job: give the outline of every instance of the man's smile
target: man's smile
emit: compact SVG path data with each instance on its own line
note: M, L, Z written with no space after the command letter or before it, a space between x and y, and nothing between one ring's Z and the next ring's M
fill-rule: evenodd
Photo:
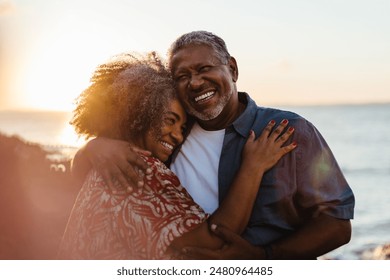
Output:
M215 93L215 91L209 91L205 93L198 96L194 98L194 101L199 104L201 104L212 98L214 96L215 96L216 91Z

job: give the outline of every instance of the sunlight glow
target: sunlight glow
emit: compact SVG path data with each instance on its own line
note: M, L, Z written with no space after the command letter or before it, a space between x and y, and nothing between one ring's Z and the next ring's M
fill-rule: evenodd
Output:
M59 110L67 111L72 109L74 100L88 84L90 74L94 66L91 66L89 61L82 54L88 50L82 49L77 52L73 52L72 56L64 55L64 52L70 52L65 43L57 40L56 44L48 48L43 49L41 53L35 55L30 61L29 65L26 67L24 88L23 91L25 95L25 102L34 108L40 109ZM67 41L65 37L63 41Z
M81 5L78 12L74 13L71 5L63 5L63 11L46 15L46 24L41 23L41 33L30 39L34 42L29 45L28 54L21 71L22 75L17 82L18 91L21 95L20 102L33 109L69 111L74 108L74 100L88 85L90 77L96 66L116 54L124 51L145 49L147 51L144 46L139 45L140 42L150 40L149 35L141 30L132 33L131 37L123 33L124 22L114 20L109 26L102 18L102 14L93 10L87 5ZM125 38L129 39L135 36L140 39L123 42ZM107 6L108 14L113 13L113 7ZM124 12L121 18L125 18L129 15ZM152 41L149 45L155 45Z
M79 137L76 133L74 129L70 124L66 124L62 130L58 137L59 138L57 142L61 144L62 145L76 147L81 147L86 141L82 138Z
M0 13L0 70L7 69L0 73L0 109L19 108L70 111L74 106L73 101L88 84L91 73L97 65L114 55L124 51L157 51L163 55L172 41L179 35L192 30L209 30L223 37L226 41L231 53L238 61L240 71L239 90L248 92L260 104L319 104L389 102L389 28L388 5L381 1L330 1L301 1L297 4L290 1L282 1L283 5L276 4L272 1L252 1L246 5L234 2L224 5L220 13L213 12L221 8L220 1L211 1L206 12L202 5L192 7L192 12L188 15L188 6L185 2L176 0L169 5L158 1L98 1L90 0L46 1L6 0ZM237 17L236 21L225 21L230 17Z

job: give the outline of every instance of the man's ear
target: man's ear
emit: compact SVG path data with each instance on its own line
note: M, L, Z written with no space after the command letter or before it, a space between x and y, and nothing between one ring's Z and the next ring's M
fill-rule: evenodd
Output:
M238 68L237 63L234 57L231 56L229 60L229 65L230 71L232 75L232 78L233 82L237 82L238 78Z

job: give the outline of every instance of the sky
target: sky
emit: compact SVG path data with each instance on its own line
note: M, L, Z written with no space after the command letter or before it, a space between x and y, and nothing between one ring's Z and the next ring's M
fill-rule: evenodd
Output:
M195 30L208 30L218 35L226 41L229 51L237 60L239 69L238 89L249 93L259 105L267 106L286 105L372 103L390 102L390 1L386 0L221 0L199 0L195 1L173 0L156 1L148 0L0 0L0 110L15 109L59 110L70 111L74 106L74 100L88 84L90 76L95 67L113 55L128 51L156 51L164 56L170 44L180 35Z

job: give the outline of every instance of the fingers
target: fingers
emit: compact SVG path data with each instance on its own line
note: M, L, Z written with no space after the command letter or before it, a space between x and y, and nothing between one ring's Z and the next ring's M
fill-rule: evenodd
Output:
M259 138L262 141L267 139L270 135L274 126L275 126L275 121L273 120L271 120L263 130Z
M112 179L111 174L107 169L103 169L100 173L102 176L105 182L108 186L110 190L114 193L115 193L116 189L114 185L114 183Z
M128 183L125 177L121 171L116 166L112 166L111 169L99 169L101 170L100 172L104 180L112 192L115 193L120 190L119 189L117 185L116 187L115 181L118 181L122 187L127 187Z
M223 240L226 244L221 249L217 250L213 250L205 248L197 247L186 247L182 249L182 253L188 258L193 259L229 259L229 250L222 249L224 248L228 248L226 245L232 243L237 243L241 241L241 237L236 234L228 229L222 226L218 226L215 224L211 224L210 229L214 234Z
M134 152L138 152L146 156L151 156L151 152L146 150L141 149L137 147L133 146L132 149Z
M290 144L281 148L281 156L282 156L288 153L297 147L297 143L295 141Z
M275 130L271 133L270 137L274 142L280 144L277 146L281 146L291 137L295 130L293 127L288 127L286 131L286 129L288 122L289 124L288 120L284 119ZM297 143L295 141L290 144L286 146L281 147L280 150L280 156L283 156L297 147Z
M260 141L270 140L274 142L279 142L281 146L283 144L290 138L294 131L294 127L289 127L286 131L286 128L289 122L287 119L283 119L279 125L274 129L274 127L276 123L274 120L271 120L264 129L261 134L259 138ZM282 132L285 131L284 133Z
M269 137L272 140L276 141L276 140L281 134L285 129L288 123L288 121L287 119L283 119L280 124L273 130Z
M284 133L279 136L276 140L278 142L282 145L283 144L290 138L293 133L295 129L293 127L289 127Z
M136 171L138 169L144 173L147 174L149 174L153 171L149 168L148 164L137 154L135 153L133 154L129 154L131 155L127 156L127 160L134 168L132 169ZM135 172L138 173L140 172Z
M120 169L122 174L121 173L120 177L124 177L126 179L125 181L121 180L120 181L121 185L129 190L131 190L138 187L138 186L142 187L141 181L143 184L142 174L143 173L139 172L137 167L136 166L132 166L128 161L124 161L119 168Z
M143 174L149 174L151 171L148 165L143 159L141 155L149 156L150 152L132 146L129 142L125 141L104 138L100 137L90 141L87 149L89 161L92 165L103 177L103 178L111 190L127 189L129 190L136 189L143 186Z
M211 230L215 235L219 237L227 243L236 243L240 241L241 241L241 237L227 228L223 226L218 226L214 224L213 223L210 227Z
M250 130L249 136L247 141L250 142L256 141L255 140L255 132L252 130Z
M143 188L144 184L143 178L144 174L150 174L152 171L148 165L135 151L140 150L134 147L132 147L133 152L126 155L126 162L122 165L121 169L122 173L126 175L128 184L126 186L129 192L130 191L135 188ZM145 153L151 153L146 151L145 151Z

